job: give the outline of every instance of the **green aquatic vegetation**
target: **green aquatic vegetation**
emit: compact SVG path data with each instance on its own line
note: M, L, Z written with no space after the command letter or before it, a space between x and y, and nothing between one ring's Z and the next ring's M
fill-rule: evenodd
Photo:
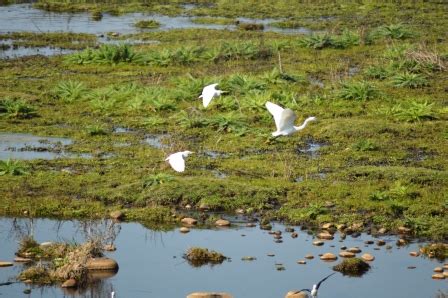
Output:
M331 47L338 49L345 49L350 47L359 45L360 43L360 38L358 33L356 33L346 30L344 30L341 35L336 35L331 37Z
M428 85L428 80L422 75L413 73L405 72L403 73L397 74L391 77L391 83L396 87L418 88L423 87Z
M247 126L245 119L242 115L236 112L230 112L226 114L218 114L211 117L207 120L207 124L214 128L218 129L218 132L222 131L229 132L239 132Z
M225 80L222 84L222 89L228 91L234 95L243 95L255 91L261 91L266 90L267 84L261 80L257 78L251 76L239 74L235 74Z
M160 22L159 22L155 20L140 20L134 24L135 27L143 29L151 29L158 28L161 26Z
M154 185L162 184L167 183L174 180L175 179L174 176L167 174L161 173L157 173L159 174L150 175L144 178L143 184L142 184L144 188L153 186Z
M92 10L91 16L94 21L100 21L103 17L103 13L99 10L94 10L93 12Z
M299 46L308 48L317 49L331 48L340 49L345 49L350 47L355 46L360 44L360 39L359 34L346 30L345 30L339 35L330 35L329 33L319 34L313 34L309 36L302 37L298 42Z
M251 59L262 59L266 60L274 55L271 48L257 44L253 42L242 42L236 43L224 42L219 49L218 56L214 58L215 63L221 60L228 60Z
M186 100L197 100L200 95L204 87L212 83L211 79L208 79L201 77L196 78L190 74L188 74L185 76L178 77L172 81L174 85L175 83L176 89L174 93L174 97L177 101Z
M67 81L63 81L59 82L55 87L54 86L53 93L57 99L58 98L66 102L70 103L78 100L83 98L83 97L87 95L88 91L87 87L83 84L85 83L69 80Z
M437 118L437 117L433 109L434 103L429 103L426 101L421 102L416 100L413 100L402 104L398 104L392 107L387 113L392 116L398 120L408 122L419 122L425 120L432 120Z
M315 49L321 49L329 47L333 46L332 45L332 40L329 34L313 34L312 35L304 37L299 40L298 44L303 47Z
M370 269L370 265L361 259L359 258L347 258L349 259L344 259L340 264L333 266L333 270L340 272L344 275L352 276L357 277L361 276L365 273Z
M186 253L184 254L184 258L193 266L198 267L207 264L221 264L224 260L228 259L224 255L218 252L211 250L210 252L208 249L204 248L197 247L193 247L189 249L188 249Z
M447 257L448 259L448 245L445 243L431 243L433 244L428 244L420 248L423 254L429 257L434 257L438 259L439 260L444 261Z
M20 119L27 119L35 117L38 115L36 109L23 100L11 99L7 98L7 99L0 100L0 116L6 116L7 118Z
M0 161L0 176L9 175L16 176L27 175L28 173L28 167L21 162L22 161L9 159L5 161L1 160Z
M381 66L371 66L367 68L364 73L368 78L372 78L376 79L383 80L389 77L391 73L391 71L385 67Z
M403 24L392 24L390 25L385 25L378 28L377 29L374 34L375 35L379 37L395 39L407 39L412 38L416 36L415 32L410 29L410 28Z
M93 49L89 48L83 51L72 54L67 56L66 61L71 63L82 64L108 64L129 63L133 62L136 63L141 63L144 61L142 55L138 53L134 52L131 46L127 44L113 45L109 45L102 45L97 49Z
M347 82L342 84L341 88L338 93L338 97L342 99L351 100L358 100L362 101L374 99L379 97L379 92L377 88L373 85L367 81L355 81L351 82Z
M239 100L241 108L247 110L261 112L266 110L265 104L270 98L269 93L255 92L249 92L249 93Z
M260 31L264 30L264 26L263 24L255 23L240 23L238 24L238 28L239 30L252 31Z
M173 116L174 119L177 124L181 127L185 129L196 128L200 128L205 126L208 122L207 120L196 113L195 112L189 113L183 110Z
M152 128L160 128L165 126L167 122L167 119L157 116L152 116L143 120L141 123L144 126Z

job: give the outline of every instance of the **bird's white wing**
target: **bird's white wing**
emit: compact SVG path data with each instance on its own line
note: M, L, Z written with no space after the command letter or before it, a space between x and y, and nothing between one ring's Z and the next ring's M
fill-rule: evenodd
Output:
M282 111L280 119L278 126L278 130L280 131L287 130L294 126L294 123L296 119L296 115L295 114L291 109L287 108Z
M204 91L202 95L203 105L205 107L207 107L213 98L215 93L214 94L214 90L208 90L211 92L208 92L204 93Z
M213 98L216 92L216 91L215 87L219 84L217 83L206 86L206 87L203 88L202 95L203 103L204 107L207 107Z
M278 131L280 131L280 125L282 114L284 110L283 108L275 104L268 101L265 105L269 112L273 115L276 126Z
M177 152L179 153L175 153L169 156L167 159L169 163L174 170L178 172L184 172L185 168L185 161L182 155L182 152Z

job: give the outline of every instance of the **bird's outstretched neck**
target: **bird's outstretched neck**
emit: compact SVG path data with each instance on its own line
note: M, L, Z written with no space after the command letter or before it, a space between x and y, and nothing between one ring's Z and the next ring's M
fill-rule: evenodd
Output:
M294 129L297 131L304 129L308 123L308 122L313 121L317 120L316 119L315 117L308 117L301 126L294 126Z

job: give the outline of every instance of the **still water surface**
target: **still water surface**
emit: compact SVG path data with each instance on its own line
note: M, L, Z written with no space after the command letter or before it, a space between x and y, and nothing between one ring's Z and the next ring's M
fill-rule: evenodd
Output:
M247 228L243 223L235 224L233 228L212 230L193 229L187 234L182 234L177 230L163 232L150 230L137 223L121 223L115 225L117 251L107 254L118 261L120 268L117 274L97 283L89 289L79 292L65 292L58 287L34 287L29 297L107 297L113 289L116 293L116 297L184 297L193 291L226 291L237 297L255 297L264 298L283 297L289 290L309 287L324 276L332 272L331 267L338 262L326 263L318 259L318 254L328 252L338 253L340 246L359 246L364 251L372 254L377 258L372 264L372 270L361 278L346 277L338 273L325 282L321 288L319 298L352 297L416 297L435 297L441 291L446 293L448 289L446 280L439 281L431 279L433 268L441 264L436 260L410 257L408 252L418 249L419 244L413 243L406 247L396 248L394 237L382 237L394 247L387 251L384 246L374 251L375 244L364 247L364 240L376 240L371 236L363 234L358 238L349 237L343 242L339 242L339 234L331 241L326 241L323 247L312 246L313 237L300 230L298 238L292 239L288 233L284 233L284 243L274 243L272 235L258 228ZM21 219L1 218L0 223L0 260L12 260L17 247L17 242L21 235L33 232L38 242L67 240L82 242L86 234L85 224L77 221L59 221L44 219L34 219L32 226L29 219ZM216 250L231 258L230 262L225 261L222 265L193 268L182 259L182 255L189 247L198 246ZM0 297L24 297L23 290L29 286L20 283L0 287ZM0 283L12 279L19 271L21 264L13 267L0 268ZM311 252L316 258L308 261L306 265L300 265L295 262ZM257 260L249 262L240 260L245 256L254 256ZM96 222L96 230L108 226L106 222ZM287 269L277 272L276 267L279 262ZM279 224L274 224L274 229L283 231L285 227ZM417 268L412 270L406 268L411 265ZM267 256L268 253L275 253L274 257Z

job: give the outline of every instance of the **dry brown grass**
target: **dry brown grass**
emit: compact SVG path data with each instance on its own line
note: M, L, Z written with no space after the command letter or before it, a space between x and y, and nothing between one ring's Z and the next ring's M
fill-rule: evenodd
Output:
M432 50L421 44L417 49L410 49L405 53L406 58L417 63L418 64L436 71L446 71L448 67L446 61L434 50Z

